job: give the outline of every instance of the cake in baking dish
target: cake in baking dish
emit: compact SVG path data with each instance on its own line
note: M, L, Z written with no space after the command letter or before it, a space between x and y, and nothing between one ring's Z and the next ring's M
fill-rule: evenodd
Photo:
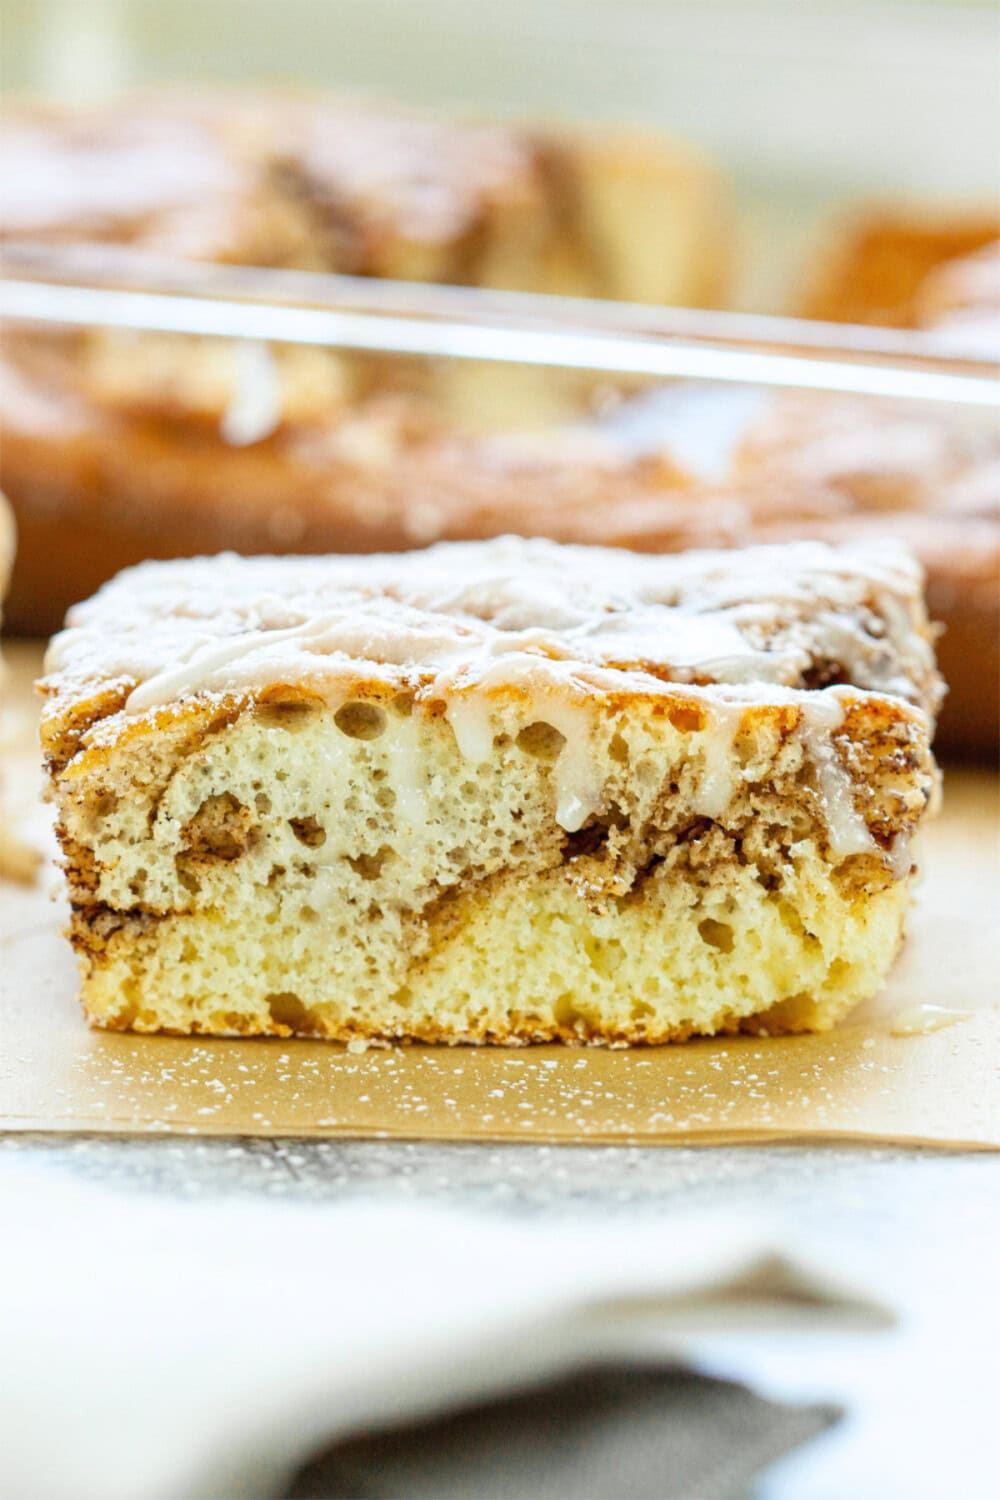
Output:
M947 418L883 402L790 396L744 400L742 392L680 389L625 403L612 418L536 434L457 433L424 406L374 394L329 423L302 423L250 447L229 448L209 426L180 440L175 430L99 410L40 363L0 369L0 396L7 425L3 453L5 471L33 504L21 506L22 553L12 601L17 625L40 635L56 628L70 603L95 591L110 573L143 560L234 548L241 552L363 552L409 548L441 540L480 539L510 531L564 541L662 551L752 544L812 537L839 542L891 535L915 552L925 569L930 616L946 626L938 648L949 691L936 742L951 755L996 759L1000 713L1000 440ZM692 433L709 452L691 452Z
M884 206L854 213L848 221L829 230L822 252L814 259L808 282L801 291L797 310L800 316L828 321L908 328L925 326L927 288L946 267L964 263L1000 241L1000 214L994 205L979 210L916 203Z
M0 237L66 244L95 241L159 257L690 305L717 302L728 271L728 197L718 173L695 149L648 131L465 121L343 100L269 92L155 93L89 108L26 106L11 112L0 136ZM103 409L141 419L214 425L234 445L260 440L282 425L332 418L373 384L431 387L438 407L488 409L514 402L522 420L544 405L567 409L594 381L522 371L518 382L505 367L470 372L293 347L271 350L269 365L234 342L104 330L43 340L50 365L65 359L79 391ZM20 336L7 351L12 361L39 348L38 335Z
M48 654L42 734L66 870L85 1011L96 1026L177 1033L310 1035L352 1041L653 1043L744 1028L774 1032L828 1028L881 985L901 940L914 864L910 843L937 785L929 739L940 692L916 565L898 551L834 549L818 543L661 557L506 538L368 558L207 559L146 565L122 575L74 612Z
M59 245L92 242L161 257L693 305L715 305L725 289L730 245L728 191L714 166L686 144L636 129L464 121L319 96L210 91L145 95L91 107L24 106L10 110L0 138L0 236ZM539 427L579 415L596 384L590 374L447 361L433 362L105 329L75 332L11 327L0 356L0 471L17 513L23 543L10 601L11 621L24 632L49 633L68 607L125 564L151 556L234 549L260 551L390 549L409 531L390 511L379 536L382 472L401 410L406 434L473 425Z
M346 98L225 88L149 93L91 106L24 104L5 111L0 176L0 237L54 243L103 242L185 259L342 272L356 275L687 303L716 299L726 278L727 195L719 174L696 148L644 129L467 120Z
M1000 742L1000 438L995 425L990 430L900 404L831 397L821 400L787 394L768 401L736 450L730 490L744 495L753 518L745 533L761 541L808 535L835 542L890 536L913 551L925 568L927 605L932 618L944 626L936 650L949 690L935 745L950 756L996 763ZM781 511L767 500L781 495Z
M957 352L983 353L1000 358L1000 232L998 237L973 254L944 262L926 277L918 290L914 305L915 319L919 327L934 331L940 337L947 338Z

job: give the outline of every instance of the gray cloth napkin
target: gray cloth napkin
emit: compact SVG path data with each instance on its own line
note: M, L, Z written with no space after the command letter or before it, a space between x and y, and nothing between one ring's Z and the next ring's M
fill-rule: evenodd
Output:
M793 1406L768 1401L741 1385L678 1369L603 1367L597 1366L505 1399L477 1405L437 1419L364 1436L335 1445L301 1469L283 1500L523 1500L707 1500L743 1500L760 1470L832 1425L840 1416L835 1406Z
M4 1227L0 1249L0 1492L32 1500L271 1500L323 1445L507 1398L578 1371L656 1358L696 1364L701 1339L740 1333L765 1340L775 1329L884 1327L887 1310L866 1292L764 1219L701 1214L643 1226L576 1221L545 1225L371 1201L305 1206L262 1201L174 1203L141 1194L114 1193L0 1165ZM614 1422L605 1385L600 1418L582 1398L549 1403L552 1433L576 1426L570 1449L591 1450L594 1427L644 1421L643 1431L655 1432L653 1375L635 1402L620 1397ZM463 1492L486 1495L498 1480L485 1473ZM386 1483L416 1493L408 1479L387 1472ZM492 1443L464 1442L486 1461ZM436 1474L423 1493L443 1492ZM622 1453L641 1440L617 1438ZM516 1447L494 1438L493 1451Z

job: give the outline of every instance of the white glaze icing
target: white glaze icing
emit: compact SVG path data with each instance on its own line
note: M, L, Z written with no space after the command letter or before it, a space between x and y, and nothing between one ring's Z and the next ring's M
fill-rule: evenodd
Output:
M819 542L663 557L508 538L486 543L445 543L417 553L327 558L220 558L144 564L121 575L69 615L69 626L51 644L47 668L79 683L126 675L137 683L127 708L134 714L190 693L219 691L364 667L391 680L445 678L457 688L485 677L499 658L503 677L520 670L587 673L593 668L640 677L647 692L663 681L798 687L812 664L833 658L854 685L922 702L931 695L932 653L922 633L921 575L916 564L898 548L831 548Z
M565 740L552 769L557 805L556 819L567 832L576 832L602 804L602 784L595 770L591 742L593 718L588 708L539 688L538 669L532 660L518 662L499 660L483 671L475 687L451 696L446 711L462 755L474 765L482 764L492 755L495 731L489 700L480 690L519 680L531 693L530 720L546 723L556 729Z
M474 766L484 764L492 754L494 742L494 727L489 705L481 696L472 693L452 698L448 705L447 716L454 732L460 752L467 761Z
M837 754L832 736L843 720L843 701L837 692L819 693L803 720L801 733L808 754L815 769L817 790L828 833L831 854L838 861L855 854L880 853L879 849L855 803L852 784Z
M397 830L403 838L421 828L426 820L424 766L420 743L419 727L409 719L393 719L387 730L391 770L391 783L395 798L395 817Z
M721 483L730 477L737 451L763 415L770 397L762 387L676 384L653 389L619 404L601 424L600 431L610 437L619 449L632 456L666 453L684 470L703 481Z
M70 615L70 627L52 642L47 661L55 691L83 691L94 682L123 678L134 683L121 719L191 696L253 691L278 683L307 683L333 702L343 702L366 679L442 701L462 754L473 767L491 755L495 731L490 696L513 687L525 705L525 720L552 724L566 740L552 768L559 823L574 832L600 807L602 790L590 744L595 712L606 693L670 694L679 684L704 707L698 812L719 819L731 800L739 770L731 749L746 705L794 702L800 710L800 735L816 770L816 783L835 858L876 850L831 737L842 721L844 699L866 689L932 703L936 680L922 625L919 570L897 551L830 548L820 543L663 557L506 538L491 543L443 544L420 553L352 558L221 558L142 566L121 576ZM393 756L403 792L399 816L416 824L422 816L419 757L415 728L393 722ZM802 690L804 673L836 661L855 687Z
M925 1035L938 1030L945 1029L960 1022L971 1018L971 1012L964 1010L927 1003L920 1003L904 1009L894 1016L890 1028L890 1034L897 1037Z
M263 440L275 431L281 419L281 392L278 370L273 354L267 344L251 340L237 340L232 347L234 366L234 382L231 400L221 419L220 429L223 440L232 446L248 446Z
M733 753L733 745L741 723L742 707L737 704L712 706L708 731L703 733L703 762L701 782L697 790L694 809L701 816L717 820L723 815L735 792L738 769Z
M53 121L14 118L4 126L3 170L0 174L0 216L7 234L28 238L72 227L81 230L142 224L148 218L210 203L224 204L248 191L249 178L234 156L227 152L217 131L177 112L125 110L101 112Z
M553 767L557 806L556 821L570 833L583 827L589 817L601 808L603 787L596 769L591 746L592 716L585 708L549 697L539 704L540 717L564 735L565 743Z

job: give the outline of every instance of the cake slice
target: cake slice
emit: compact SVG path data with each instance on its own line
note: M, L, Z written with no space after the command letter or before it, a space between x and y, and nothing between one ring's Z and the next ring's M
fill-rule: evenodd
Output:
M313 1035L344 1040L658 1042L744 1028L770 1032L828 1028L883 982L900 942L914 865L910 842L937 785L929 738L940 694L916 564L897 551L835 549L819 543L665 557L506 538L399 555L322 558L219 558L143 565L120 576L73 612L48 654L42 738L58 816L86 1014L98 1026L179 1033Z
M7 879L28 883L36 876L40 860L39 852L23 842L15 833L10 825L4 805L3 762L7 733L3 711L6 701L6 670L0 657L0 880ZM15 549L15 531L12 514L6 498L0 492L0 604L2 604L11 572Z

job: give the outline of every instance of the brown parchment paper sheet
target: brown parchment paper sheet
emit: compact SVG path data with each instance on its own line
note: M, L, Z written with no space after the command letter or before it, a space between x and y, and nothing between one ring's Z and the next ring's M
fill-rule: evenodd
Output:
M787 1138L836 1138L1000 1149L1000 779L984 773L952 772L946 779L944 812L925 834L926 876L911 917L911 934L887 993L832 1034L815 1037L710 1040L663 1048L622 1051L551 1047L500 1049L403 1047L355 1055L325 1042L239 1039L216 1042L89 1032L75 1003L75 964L60 931L65 909L51 896L58 877L47 867L34 890L0 886L0 1129L11 1131L175 1132L187 1134L388 1137L494 1140L679 1143ZM7 798L34 839L53 847L46 814L36 802L39 786L30 683L39 661L37 647L14 646L6 698L17 735L4 757ZM945 1029L914 1036L892 1036L894 1018L924 1003L971 1013Z

